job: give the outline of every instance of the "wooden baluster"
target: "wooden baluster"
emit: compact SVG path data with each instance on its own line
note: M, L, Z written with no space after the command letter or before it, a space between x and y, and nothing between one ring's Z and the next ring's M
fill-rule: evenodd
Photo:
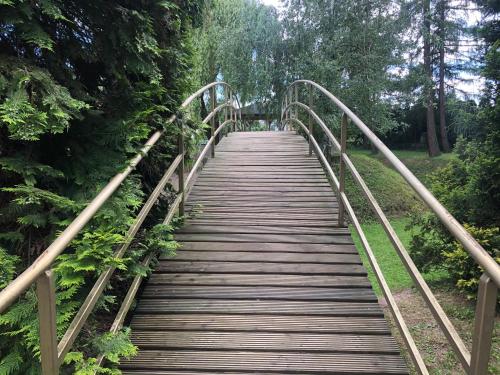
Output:
M469 370L469 375L486 375L488 372L488 364L490 356L492 337L494 326L496 305L498 288L491 280L485 272L480 278L475 317L473 340L471 356L471 362Z
M308 120L309 140L309 156L312 156L312 150L313 146L312 142L313 132L313 125L312 116L309 112ZM309 85L309 107L312 111L313 101L313 86Z
M343 157L346 151L347 141L347 126L348 118L345 112L342 116L341 125L341 145L339 165L339 205L338 222L338 226L340 227L344 226L345 218L345 209L340 198L340 194L344 192L345 188L345 163Z
M228 114L227 107L224 107L223 112L223 123L225 123L228 119ZM224 91L223 89L224 95L224 104L227 104L228 100L228 91L226 86L224 86ZM224 129L221 131L227 133L224 135L227 135L229 131L225 132Z
M36 289L38 304L39 325L40 343L40 350L42 373L44 375L55 375L59 374L56 321L56 300L54 278L52 270L47 270L38 277L36 285Z
M210 89L210 96L211 112L215 111L216 106L216 102L215 89L216 88L212 87ZM215 116L216 118L215 114L211 119L210 121L211 125L211 138L215 137L214 136L215 128ZM214 158L215 156L215 138L214 140L211 149L211 157Z
M294 88L295 97L294 100L295 102L299 102L298 89L298 85L296 84L295 83ZM298 119L298 106L296 106L295 109L295 118Z
M288 90L286 90L285 95L285 124L287 124L283 127L283 131L284 130L288 129L288 110Z
M232 122L234 120L233 115L233 93L231 89L229 91L229 102L231 106L230 105L229 114L229 118ZM236 130L236 123L231 124L233 125L229 125L232 127L234 133Z
M178 140L178 150L179 154L183 155L180 163L177 170L178 178L178 192L181 196L181 201L179 205L179 216L184 216L185 208L185 198L184 173L184 162L185 158L184 151L184 136L183 131L184 133L183 123L180 119L180 126Z

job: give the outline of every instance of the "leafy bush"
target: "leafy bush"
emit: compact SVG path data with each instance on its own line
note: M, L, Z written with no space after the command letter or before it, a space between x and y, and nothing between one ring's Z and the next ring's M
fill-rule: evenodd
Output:
M177 151L178 124L170 124L166 120L178 107L185 94L191 90L190 70L192 65L191 33L199 15L199 2L193 0L133 2L115 0L109 1L0 0L0 225L0 287L4 286L35 259L89 202L114 174L123 169L129 159L153 131L164 128L165 135L138 169L120 188L55 262L58 335L60 339L99 274L111 264L121 271L112 282L122 287L107 289L88 324L100 332L107 329L100 312L115 308L114 302L135 272L148 272L132 267L132 262L152 248L146 243L140 251L131 248L125 259L117 260L114 255L145 197L154 187ZM0 374L35 374L39 372L39 347L35 292L33 287L0 318ZM96 334L82 335L72 350L83 350L82 358L95 355L109 347L93 345ZM165 193L143 226L147 229L158 223L170 201ZM124 336L117 342L123 353L132 354ZM73 367L92 366L92 360L77 361L73 353ZM197 124L186 131L196 133ZM165 236L165 246L174 247Z
M500 139L500 131L497 124L490 124L489 131L483 141L476 140L467 142L463 140L459 141L456 148L457 158L452 160L447 166L438 170L430 176L431 190L436 197L450 212L456 219L464 224L466 228L480 243L490 255L500 263L500 238L499 234L500 216L500 152L498 146ZM475 294L482 271L464 249L449 233L435 216L431 214L416 216L414 222L418 231L412 241L411 251L413 259L420 268L425 271L432 268L445 268L448 272L452 281L462 290L471 296Z
M443 251L444 260L443 265L447 268L452 279L456 280L456 284L460 289L468 291L475 291L478 287L478 283L483 271L469 255L458 241L454 241L452 245L451 251ZM500 230L498 227L494 228L479 228L466 225L468 231L499 264L500 262Z

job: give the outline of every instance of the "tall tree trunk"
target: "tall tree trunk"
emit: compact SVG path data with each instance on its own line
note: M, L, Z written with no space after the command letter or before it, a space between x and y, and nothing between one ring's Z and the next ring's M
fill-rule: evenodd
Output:
M434 110L434 98L433 79L431 57L430 32L431 27L430 14L430 0L423 0L423 7L424 27L423 34L424 46L423 51L424 65L427 81L425 86L425 90L427 113L427 134L428 152L431 157L439 155L440 153L439 145L437 140Z
M440 135L442 148L444 152L450 152L450 146L447 133L446 124L445 89L445 41L446 37L445 20L446 22L445 16L446 0L441 0L439 4L439 15L440 19L439 38L440 45L439 52L439 105Z

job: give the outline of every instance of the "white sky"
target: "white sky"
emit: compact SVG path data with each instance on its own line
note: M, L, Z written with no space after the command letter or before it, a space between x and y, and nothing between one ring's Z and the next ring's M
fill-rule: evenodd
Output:
M273 6L277 8L283 7L280 0L260 0L261 3L265 5L272 6Z

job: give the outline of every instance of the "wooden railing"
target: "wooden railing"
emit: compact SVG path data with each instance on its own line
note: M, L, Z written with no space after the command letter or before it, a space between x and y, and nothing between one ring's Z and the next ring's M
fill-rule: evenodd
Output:
M326 89L313 81L299 79L290 85L283 96L281 116L282 125L298 125L305 133L309 140L309 155L314 149L322 162L334 188L338 194L340 203L338 217L339 226L344 224L344 214L348 215L351 223L358 235L399 330L404 340L415 367L420 374L429 373L417 347L394 299L367 239L345 192L345 174L347 169L361 189L413 281L457 356L466 374L479 375L487 374L495 315L498 287L500 283L500 266L412 173L366 125L345 105ZM347 136L349 119L402 176L418 195L484 271L480 279L471 353L467 348L425 281L370 190L347 154ZM327 98L343 113L341 120L341 138L339 142L321 118L313 109L314 89ZM314 123L320 126L326 136L339 153L339 177L336 176L313 135L313 127ZM308 118L307 127L299 118L299 110L305 111ZM306 98L307 104L300 101L299 92Z
M40 327L40 351L42 371L43 375L54 375L59 373L59 368L103 292L115 270L113 266L101 273L60 341L58 343L56 320L56 294L52 266L54 262L112 195L148 152L164 134L164 130L158 130L151 136L137 155L131 160L126 168L115 176L71 223L29 267L0 292L0 314L4 311L21 296L32 284L36 283L36 289ZM163 224L169 224L177 211L180 216L184 215L184 200L194 180L195 174L210 150L213 158L215 150L216 137L230 123L235 129L241 114L241 106L231 87L223 82L214 82L201 88L182 103L181 110L185 109L197 98L209 92L211 111L202 122L211 124L211 136L199 155L186 179L184 181L184 162L185 162L183 121L173 114L167 121L179 123L178 154L164 174L138 214L126 235L124 241L114 254L114 258L122 258L156 201L175 172L179 179L179 187L177 196L169 209ZM114 332L120 330L140 285L143 276L135 276L109 331ZM223 102L217 106L217 94L216 90L219 86L223 88ZM141 263L147 267L155 255L150 253ZM215 130L215 118L222 113L223 119L219 127ZM99 356L97 364L101 364L103 357Z

